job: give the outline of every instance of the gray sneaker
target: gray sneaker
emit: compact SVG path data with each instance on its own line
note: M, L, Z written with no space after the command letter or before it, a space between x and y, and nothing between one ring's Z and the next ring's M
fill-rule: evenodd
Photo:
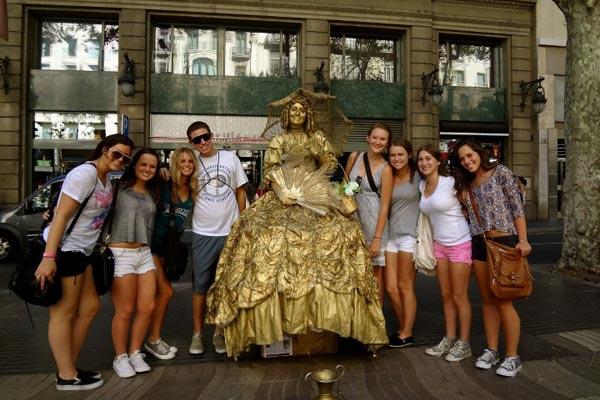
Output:
M193 355L197 355L205 353L204 352L204 347L202 342L202 338L200 334L194 334L189 348L189 353Z
M462 340L457 340L454 345L449 351L445 358L446 361L453 362L457 362L472 356L471 346L468 342L460 341Z
M217 328L215 331L213 338L213 343L216 353L220 354L224 354L226 351L225 341L224 336L221 329Z
M144 344L144 349L158 359L165 360L173 359L175 357L175 353L171 352L170 347L163 341L160 339L155 342L151 342L150 340L146 340Z
M500 367L496 369L496 374L507 377L514 377L521 368L522 364L520 359L517 355L516 357L506 357L502 363L501 363Z
M478 368L482 369L487 370L491 369L494 365L497 365L500 361L499 357L498 352L490 349L485 349L483 354L477 358L475 365Z
M433 356L440 356L448 352L454 345L456 338L451 338L444 336L442 340L436 345L432 347L427 348L425 351L426 354Z

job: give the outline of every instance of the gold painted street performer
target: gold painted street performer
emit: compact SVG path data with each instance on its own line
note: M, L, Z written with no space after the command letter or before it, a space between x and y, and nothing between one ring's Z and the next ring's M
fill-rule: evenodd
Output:
M264 135L272 136L265 155L264 170L265 183L273 188L245 211L233 226L220 258L214 283L207 295L207 322L223 326L228 356L236 356L251 344L268 344L282 340L284 334L302 334L312 330L334 332L344 337L352 337L373 348L387 343L385 324L378 296L378 289L372 273L371 258L358 222L340 213L340 196L328 177L337 167L335 150L323 133L315 128L315 110L319 102L322 110L332 110L327 104L333 97L300 90L270 105L270 116L273 109L281 110L281 132L273 136L274 124L267 124Z

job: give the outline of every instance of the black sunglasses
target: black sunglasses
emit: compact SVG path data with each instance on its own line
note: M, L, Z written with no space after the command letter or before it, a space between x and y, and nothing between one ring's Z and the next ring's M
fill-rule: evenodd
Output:
M209 132L207 133L193 137L191 140L192 143L198 145L196 144L200 144L203 139L206 143L207 142L211 139L212 134Z
M123 160L123 162L128 163L131 161L131 157L123 153L116 149L112 149L111 155L111 159L116 161L121 160Z

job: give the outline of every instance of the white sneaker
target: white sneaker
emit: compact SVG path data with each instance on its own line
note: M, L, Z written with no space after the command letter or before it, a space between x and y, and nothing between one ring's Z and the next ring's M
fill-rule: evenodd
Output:
M499 357L498 352L490 349L485 349L483 354L477 358L475 365L477 368L487 370L491 369L495 365L497 365L500 361Z
M213 343L216 353L221 354L227 353L226 352L226 348L224 335L221 328L217 328L213 336Z
M518 355L514 357L506 357L502 363L501 363L500 367L496 369L496 374L507 377L514 377L522 367L522 363Z
M133 354L130 355L129 360L130 363L136 373L142 373L146 372L151 371L151 367L144 361L145 355L145 354L140 352L140 350L136 350Z
M199 334L194 334L189 348L189 353L193 355L197 355L205 353L204 352L204 347L202 341L202 336Z
M445 358L446 361L453 362L458 362L466 358L471 357L472 353L470 344L461 340L457 340L452 348L448 352Z
M114 358L113 365L113 369L117 375L121 378L127 378L132 377L137 374L135 370L132 366L129 361L129 357L127 353L122 354Z
M155 342L151 342L150 340L146 340L144 344L144 349L155 357L162 360L169 360L175 358L175 353L171 351L169 345L160 339Z
M425 351L426 354L433 356L441 356L447 353L454 345L456 338L451 338L445 335L442 340L436 345L428 348Z

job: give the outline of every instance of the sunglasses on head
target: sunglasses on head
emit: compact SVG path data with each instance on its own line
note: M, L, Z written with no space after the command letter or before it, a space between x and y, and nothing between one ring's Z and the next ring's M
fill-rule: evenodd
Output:
M131 157L123 153L116 149L112 149L111 155L111 159L116 161L121 160L125 163L129 163L131 161Z
M192 143L198 145L196 144L200 144L203 139L206 142L210 140L212 135L209 131L208 133L207 133L193 137L191 140Z

